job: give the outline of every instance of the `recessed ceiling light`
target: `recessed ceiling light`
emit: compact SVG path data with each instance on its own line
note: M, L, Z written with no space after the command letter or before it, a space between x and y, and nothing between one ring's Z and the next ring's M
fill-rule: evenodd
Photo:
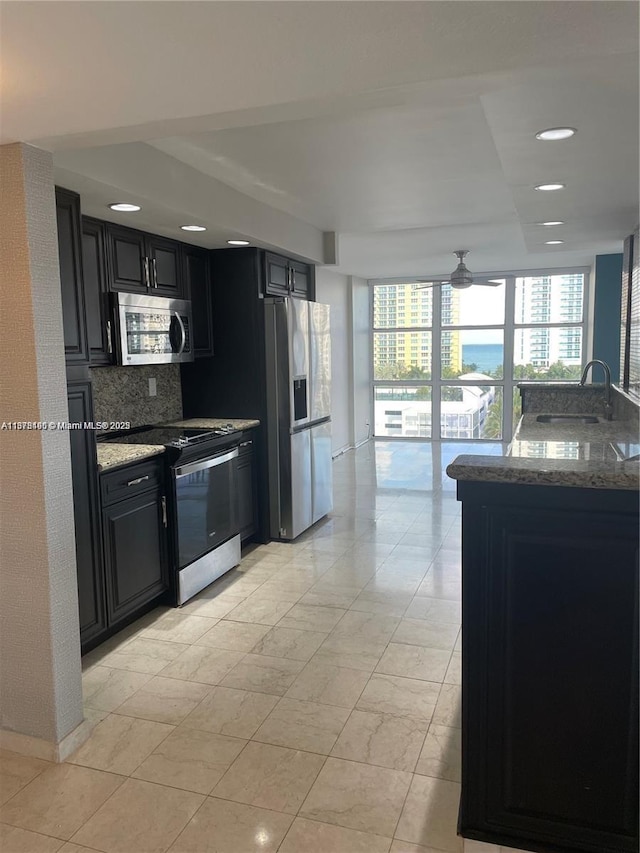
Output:
M246 240L241 240L237 239L239 240L226 240L227 244L235 246L246 246L250 245L250 242Z
M550 183L548 184L543 184L535 186L535 189L539 191L554 191L562 189L566 186L562 183Z
M180 226L181 230L192 232L202 232L207 230L205 226L197 225L184 225Z
M550 128L536 133L536 138L540 140L549 141L557 141L567 139L571 137L576 133L576 129L568 127L558 127L554 128Z
M115 203L109 205L110 209L120 212L133 212L138 211L142 208L138 205L127 203Z
M535 224L542 226L558 226L566 223L563 222L565 221L543 221L545 222L540 222Z
M564 243L564 241L562 240L549 240L551 241L546 241L546 244L549 245L558 245Z

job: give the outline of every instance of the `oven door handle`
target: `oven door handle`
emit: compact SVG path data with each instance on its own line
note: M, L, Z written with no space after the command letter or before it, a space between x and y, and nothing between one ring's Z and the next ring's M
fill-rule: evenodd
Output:
M234 447L231 451L203 460L198 461L185 465L174 468L174 476L178 479L193 473L215 467L226 463L238 457L238 448Z

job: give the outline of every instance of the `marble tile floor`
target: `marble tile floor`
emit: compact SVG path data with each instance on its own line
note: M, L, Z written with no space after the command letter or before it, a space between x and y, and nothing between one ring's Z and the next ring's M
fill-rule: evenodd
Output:
M95 725L88 741L62 765L0 751L0 850L4 853L258 853L499 853L499 847L465 841L455 835L460 786L460 507L443 467L461 446L408 442L370 442L334 461L334 512L293 543L271 543L246 550L241 564L180 609L158 608L83 658L85 714Z

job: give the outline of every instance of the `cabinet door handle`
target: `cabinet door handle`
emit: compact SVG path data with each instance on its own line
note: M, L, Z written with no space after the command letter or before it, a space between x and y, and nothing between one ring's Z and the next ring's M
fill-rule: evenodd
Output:
M252 445L252 441L250 439L249 441L241 442L239 446L240 447L244 447Z
M112 329L111 322L109 319L106 323L107 345L107 352L110 356L113 352L112 337Z
M162 516L163 525L166 529L168 525L167 517L167 513L166 496L162 496L161 500L162 512Z
M135 485L137 485L147 480L149 480L149 475L146 475L132 480L127 483L128 488L129 487Z
M151 287L150 279L150 275L149 258L144 256L143 261L144 283L147 288Z
M157 262L155 256L151 261L153 276L153 287L156 288L158 287L157 276Z
M295 269L291 267L291 280L292 282L291 289L295 291Z

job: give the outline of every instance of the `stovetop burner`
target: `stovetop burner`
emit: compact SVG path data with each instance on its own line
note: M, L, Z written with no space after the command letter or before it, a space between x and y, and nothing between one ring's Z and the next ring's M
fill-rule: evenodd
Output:
M101 436L100 441L107 441L130 444L164 445L166 447L181 449L193 446L223 436L227 436L240 432L231 423L214 428L155 427L151 426L140 427L133 430Z

